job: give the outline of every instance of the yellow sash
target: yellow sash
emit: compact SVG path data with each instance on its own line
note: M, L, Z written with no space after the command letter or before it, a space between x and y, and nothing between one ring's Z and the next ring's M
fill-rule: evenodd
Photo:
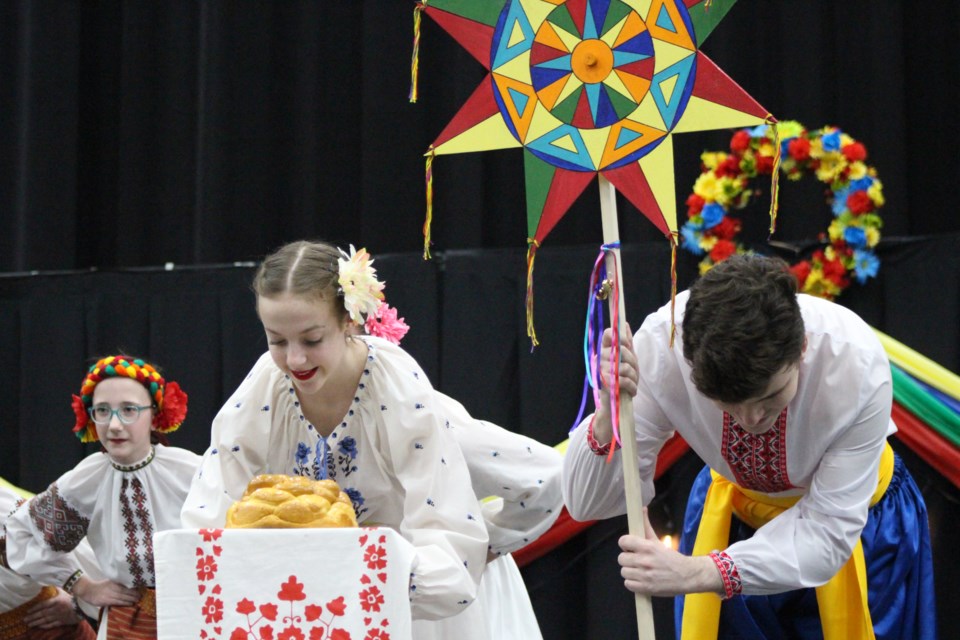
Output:
M708 489L692 555L705 555L728 546L732 513L756 530L798 501L800 496L778 498L742 488L711 471L713 481ZM873 640L875 636L867 600L867 580L862 545L858 539L851 556L829 582L815 589L825 640L847 640L852 638ZM682 640L701 640L718 637L721 597L714 593L686 594L682 622ZM871 500L871 506L876 504L883 496L892 478L894 463L893 451L888 442L881 456L877 488Z

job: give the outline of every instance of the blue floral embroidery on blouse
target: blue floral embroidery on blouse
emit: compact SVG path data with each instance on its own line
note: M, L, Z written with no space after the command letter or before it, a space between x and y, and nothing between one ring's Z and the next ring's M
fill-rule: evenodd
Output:
M360 492L354 488L345 488L345 493L348 495L352 502L356 515L359 521L361 515L367 512L369 510L364 506L365 500Z
M343 472L344 476L348 476L357 470L357 465L351 463L358 457L358 452L356 440L349 436L342 439L338 445L338 463L339 469Z

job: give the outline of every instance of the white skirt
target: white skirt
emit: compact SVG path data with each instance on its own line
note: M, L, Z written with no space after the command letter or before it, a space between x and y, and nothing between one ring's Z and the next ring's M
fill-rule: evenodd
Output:
M481 580L477 600L461 613L455 616L440 620L413 620L413 640L542 640L542 636L521 574L512 556L508 554L488 563Z

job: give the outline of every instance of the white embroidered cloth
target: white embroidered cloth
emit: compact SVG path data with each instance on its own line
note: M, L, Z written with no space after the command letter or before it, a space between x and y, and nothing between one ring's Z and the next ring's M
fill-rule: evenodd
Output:
M182 529L161 532L154 537L158 622L158 640L223 638L230 640L408 640L412 637L408 585L415 552L411 544L390 528L347 528L343 529L260 529L256 530Z

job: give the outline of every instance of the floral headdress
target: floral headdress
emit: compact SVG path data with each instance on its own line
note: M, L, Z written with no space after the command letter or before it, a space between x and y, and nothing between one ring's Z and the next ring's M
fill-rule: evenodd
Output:
M341 256L338 260L340 293L343 297L345 307L352 321L363 327L368 334L379 337L398 344L409 329L402 318L398 318L397 311L386 303L383 291L386 284L377 280L376 271L372 266L373 260L363 247L358 251L350 244L350 254L339 248Z
M156 370L153 366L142 360L122 355L104 357L91 367L83 381L79 396L73 395L72 407L77 418L73 431L82 442L94 442L98 440L95 424L88 413L93 401L93 395L96 385L103 380L112 377L127 377L140 383L146 388L156 409L155 425L158 432L165 434L177 430L185 418L187 411L187 396L174 381L167 382Z

